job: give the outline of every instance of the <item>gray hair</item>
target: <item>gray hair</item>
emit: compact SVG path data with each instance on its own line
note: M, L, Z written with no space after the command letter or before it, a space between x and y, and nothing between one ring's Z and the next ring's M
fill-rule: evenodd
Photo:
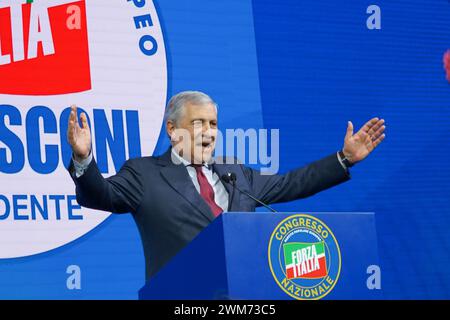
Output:
M167 105L164 118L165 118L165 123L170 120L176 124L180 118L183 112L183 107L189 103L195 105L200 105L213 104L217 111L217 104L206 94L202 92L196 91L184 91L177 94L171 98Z

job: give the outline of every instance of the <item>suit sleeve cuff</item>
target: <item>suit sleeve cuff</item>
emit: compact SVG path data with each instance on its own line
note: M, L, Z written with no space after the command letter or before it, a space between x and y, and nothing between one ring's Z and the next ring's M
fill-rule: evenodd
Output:
M78 178L83 175L89 166L89 165L92 161L93 157L91 152L88 157L80 162L76 161L72 154L73 165L74 164L76 178Z
M349 169L343 162L340 156L339 157L339 152L336 152L336 155L340 164L345 171L348 172L349 170Z

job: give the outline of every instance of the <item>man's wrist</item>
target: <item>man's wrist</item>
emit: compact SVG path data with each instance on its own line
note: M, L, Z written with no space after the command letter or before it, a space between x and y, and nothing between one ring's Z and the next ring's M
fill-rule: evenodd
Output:
M85 157L81 157L75 154L73 154L73 160L79 163L83 162L84 160L88 159L89 156Z
M91 151L88 151L90 152L86 155L79 155L74 152L73 153L73 159L78 162L80 163L90 158L91 154Z
M75 169L75 174L77 178L78 178L84 174L92 160L93 156L92 157L92 152L90 152L87 158L81 160L77 160L75 154L72 155L73 162Z

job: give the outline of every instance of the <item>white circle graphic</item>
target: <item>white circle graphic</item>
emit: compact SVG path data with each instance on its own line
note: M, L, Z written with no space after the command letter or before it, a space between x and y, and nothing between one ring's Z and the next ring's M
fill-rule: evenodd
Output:
M81 20L82 28L87 28L89 58L90 86L87 90L50 95L46 94L0 94L0 105L9 105L20 111L21 124L13 124L13 118L6 116L0 119L5 127L22 142L25 161L22 169L15 173L0 172L0 258L16 258L42 253L62 246L86 234L106 219L111 213L84 208L72 207L74 216L82 216L82 219L69 219L69 197L75 195L75 186L62 160L61 139L67 134L60 131L60 115L73 103L85 110L90 120L93 139L93 155L97 157L97 147L95 142L96 128L94 109L104 114L113 139L118 136L114 130L122 128L126 159L130 156L127 141L127 112L132 112L138 119L141 154L145 156L153 153L160 133L167 93L167 66L165 49L161 25L153 2L148 0L140 7L133 1L85 0L74 1L60 0L53 1L36 0L30 6L48 5L48 16L50 24L54 29L51 7L66 6L68 17L74 13L74 20L66 22L76 28L77 6L86 6ZM42 157L46 145L58 145L58 164L55 170L49 173L39 173L31 166L27 152L28 148L27 135L39 135ZM51 110L57 123L57 133L45 133L40 119L38 131L27 132L27 114L34 106L45 106ZM54 54L45 35L37 35L42 37L39 49L58 56L58 43L53 44ZM106 177L116 173L111 150L107 148L107 172L101 172ZM8 159L12 159L13 155L0 130L0 149L5 151ZM113 111L122 115L121 126L114 127ZM0 63L0 78L7 73L8 63ZM77 76L72 72L66 76L68 87ZM47 213L47 219L39 212L37 204ZM29 50L24 44L25 56L33 54ZM11 60L21 56L17 53L9 55ZM9 59L5 52L1 53L5 62ZM40 18L41 30L45 19ZM49 69L48 73L63 71ZM156 43L155 52L149 52ZM19 24L11 22L13 29ZM5 40L1 38L3 33L0 29L0 41ZM155 40L141 43L145 39Z

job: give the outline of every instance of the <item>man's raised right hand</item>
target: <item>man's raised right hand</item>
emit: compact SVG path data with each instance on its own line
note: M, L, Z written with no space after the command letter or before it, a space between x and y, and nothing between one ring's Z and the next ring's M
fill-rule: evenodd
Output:
M80 127L77 116L77 107L74 105L72 105L68 124L67 137L69 144L71 145L75 160L80 162L88 157L91 151L91 135L89 126L87 120L87 115L83 112L80 117L82 126Z

